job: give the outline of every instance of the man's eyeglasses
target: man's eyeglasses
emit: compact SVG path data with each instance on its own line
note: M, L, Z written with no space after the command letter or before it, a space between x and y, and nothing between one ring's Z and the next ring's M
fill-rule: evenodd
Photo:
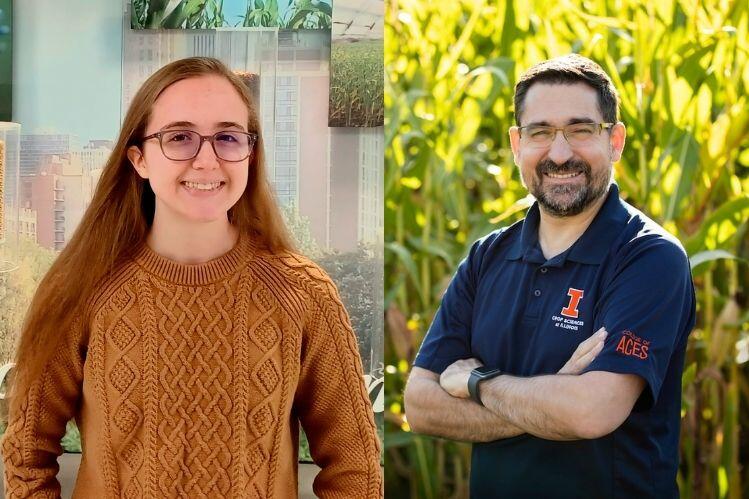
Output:
M191 160L197 156L204 141L210 142L216 156L223 161L232 162L237 162L248 158L252 152L258 137L257 134L238 131L219 131L212 135L204 136L189 130L169 130L155 133L143 138L143 142L158 137L162 152L169 160L180 161Z
M557 127L538 125L523 126L518 128L521 140L528 145L535 148L543 148L550 147L558 131L561 131L564 137L572 147L581 147L589 144L595 137L599 135L603 129L611 129L616 123L576 123L567 125L563 127Z

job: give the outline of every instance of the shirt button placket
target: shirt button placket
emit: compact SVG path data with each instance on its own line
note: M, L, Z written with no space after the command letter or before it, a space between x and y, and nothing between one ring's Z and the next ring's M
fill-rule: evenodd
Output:
M540 297L542 293L540 289L535 289L533 293L534 296L538 298L539 297ZM546 274L548 270L546 267L542 267L537 270L539 270L541 274Z

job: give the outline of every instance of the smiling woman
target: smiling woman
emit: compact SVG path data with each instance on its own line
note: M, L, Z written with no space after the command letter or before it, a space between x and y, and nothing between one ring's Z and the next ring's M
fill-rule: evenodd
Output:
M75 234L40 283L27 315L18 352L8 427L2 443L7 496L60 495L56 463L67 420L74 416L81 432L83 455L73 497L169 497L234 497L251 490L259 497L296 497L299 422L305 430L312 454L322 469L314 482L318 496L334 491L348 497L381 497L379 445L354 333L333 282L319 266L294 252L266 179L262 138L256 106L241 79L214 58L191 58L172 62L151 76L135 95L93 198Z

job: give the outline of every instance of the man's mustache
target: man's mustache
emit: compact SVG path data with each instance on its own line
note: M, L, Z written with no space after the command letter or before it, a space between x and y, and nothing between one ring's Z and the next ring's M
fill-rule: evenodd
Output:
M586 162L578 159L567 161L561 164L558 164L548 159L546 159L538 163L536 167L536 172L539 177L546 173L563 174L581 171L588 177L590 177L591 169L590 165Z

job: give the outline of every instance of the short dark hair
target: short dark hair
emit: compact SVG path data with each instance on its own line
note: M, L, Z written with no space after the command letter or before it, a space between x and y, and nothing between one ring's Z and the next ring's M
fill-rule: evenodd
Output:
M516 125L520 125L520 117L522 113L525 97L530 87L535 83L558 84L574 84L580 82L587 84L597 92L599 109L605 122L615 123L618 119L618 110L619 98L611 80L604 70L598 64L587 58L574 53L541 62L531 67L521 76L515 87L514 101Z

